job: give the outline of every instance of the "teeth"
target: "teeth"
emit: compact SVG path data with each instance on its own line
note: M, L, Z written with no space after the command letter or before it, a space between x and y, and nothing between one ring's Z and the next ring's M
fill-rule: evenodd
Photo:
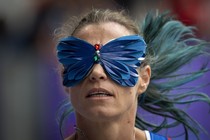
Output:
M88 97L95 96L99 96L97 97L102 96L112 96L110 94L103 92L95 92L97 93L92 93L89 95L88 96Z
M89 95L92 96L109 96L106 94L95 94L93 95Z

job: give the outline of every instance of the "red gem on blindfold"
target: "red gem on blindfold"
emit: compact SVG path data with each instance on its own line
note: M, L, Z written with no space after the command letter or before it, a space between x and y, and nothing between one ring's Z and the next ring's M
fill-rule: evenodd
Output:
M94 46L96 50L99 50L101 46L99 45L101 44L95 44Z
M101 45L99 44L95 44L94 47L96 51L95 53L94 60L95 62L99 62L100 58L100 51Z

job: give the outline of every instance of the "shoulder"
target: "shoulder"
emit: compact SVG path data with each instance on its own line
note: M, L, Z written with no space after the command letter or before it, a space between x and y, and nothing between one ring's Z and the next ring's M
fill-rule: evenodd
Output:
M172 139L161 135L150 132L149 131L145 131L147 139L148 140L172 140Z

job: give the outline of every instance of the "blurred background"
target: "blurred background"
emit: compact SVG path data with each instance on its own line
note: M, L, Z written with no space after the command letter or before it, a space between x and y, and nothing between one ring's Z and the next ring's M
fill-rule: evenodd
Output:
M95 8L124 9L129 10L131 14L141 16L151 9L159 9L159 11L170 10L177 18L187 25L192 25L198 28L196 33L199 38L210 41L210 0L105 0L35 0L0 0L0 88L0 140L61 140L58 126L56 122L56 112L60 104L67 96L62 86L60 76L59 70L55 56L55 49L56 41L53 35L55 29L61 26L66 17L76 16L90 9ZM210 125L209 121L210 117L208 105L203 103L197 103L188 108L188 112L210 133ZM190 86L200 83L206 83L210 82L209 77L209 73ZM72 117L67 128L66 136L73 132L73 128L74 122ZM196 68L204 58L200 58L185 68ZM210 86L199 89L210 96ZM210 140L210 136L203 133L200 136L202 140ZM196 139L192 135L190 140ZM175 130L174 133L176 133L180 130ZM177 138L180 140L184 138Z

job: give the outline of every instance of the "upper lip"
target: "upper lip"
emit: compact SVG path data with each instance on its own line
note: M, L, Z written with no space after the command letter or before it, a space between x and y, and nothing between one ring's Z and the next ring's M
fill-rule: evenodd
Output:
M114 94L107 90L103 88L93 88L89 90L86 95L86 98L93 94L101 93L111 95L109 96L114 96Z

